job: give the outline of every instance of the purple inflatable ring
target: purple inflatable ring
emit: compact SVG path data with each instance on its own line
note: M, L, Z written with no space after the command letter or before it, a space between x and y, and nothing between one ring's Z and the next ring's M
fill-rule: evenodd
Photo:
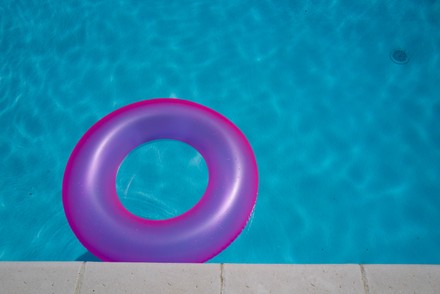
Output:
M230 121L218 113L201 105L183 100L166 98L143 101L126 106L106 116L89 129L75 147L68 161L63 182L63 205L69 223L73 231L82 244L93 254L105 261L150 262L204 262L215 256L230 244L242 231L251 215L256 201L258 185L258 174L256 160L250 145L241 131ZM163 220L150 220L134 215L123 206L116 193L116 178L118 169L126 156L139 145L157 139L171 139L181 141L194 147L206 161L209 177L207 188L201 199L193 208L174 218Z

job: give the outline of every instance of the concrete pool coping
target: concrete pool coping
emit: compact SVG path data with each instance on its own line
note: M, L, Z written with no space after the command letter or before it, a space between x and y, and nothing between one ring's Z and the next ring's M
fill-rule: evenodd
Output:
M0 262L0 285L4 293L158 293L208 293L212 294L247 293L440 293L440 265L377 265L339 264L335 265L319 264L314 265L296 264L170 264L148 263L112 263L90 262Z

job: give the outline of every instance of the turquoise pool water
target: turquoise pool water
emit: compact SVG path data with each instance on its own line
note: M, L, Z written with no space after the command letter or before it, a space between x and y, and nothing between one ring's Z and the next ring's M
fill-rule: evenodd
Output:
M13 1L7 0L0 3L0 244L0 260L72 260L93 258L77 240L68 226L61 203L61 186L64 169L71 151L83 133L101 117L126 104L155 97L180 97L206 105L228 117L245 133L256 153L260 176L259 199L251 221L237 240L211 261L218 262L310 263L440 263L440 112L440 3L436 1L286 1L147 1ZM122 202L138 213L157 218L168 217L183 212L200 198L207 181L206 167L197 153L177 143L160 142L141 147L123 163L117 183ZM407 64L397 64L390 59L397 48L407 54Z

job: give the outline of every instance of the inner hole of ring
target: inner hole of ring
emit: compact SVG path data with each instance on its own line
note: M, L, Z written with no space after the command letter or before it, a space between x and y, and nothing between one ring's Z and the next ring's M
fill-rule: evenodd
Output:
M122 163L118 171L116 179L116 189L120 200L125 208L132 213L142 218L154 220L162 220L172 218L182 214L192 208L202 197L207 187L208 181L208 169L205 161L201 154L191 146L180 141L168 140L156 140L141 145L129 153Z

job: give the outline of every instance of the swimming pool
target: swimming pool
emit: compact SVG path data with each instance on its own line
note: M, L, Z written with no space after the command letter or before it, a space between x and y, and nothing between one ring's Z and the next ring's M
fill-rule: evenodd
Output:
M146 4L133 1L38 1L7 1L0 3L0 155L0 260L71 260L92 258L79 243L68 226L61 203L61 186L64 169L71 151L83 133L101 117L126 104L155 97L180 97L204 104L228 117L246 134L256 154L260 176L259 196L255 212L248 226L235 242L211 261L219 262L304 263L440 263L437 247L440 242L440 57L440 3L431 1L314 1L236 1L155 1ZM118 190L124 203L138 213L157 218L170 217L188 209L202 194L207 182L206 168L200 156L192 149L177 143L160 142L144 146L127 159L118 176ZM393 63L394 50L402 50L406 55L403 64Z

